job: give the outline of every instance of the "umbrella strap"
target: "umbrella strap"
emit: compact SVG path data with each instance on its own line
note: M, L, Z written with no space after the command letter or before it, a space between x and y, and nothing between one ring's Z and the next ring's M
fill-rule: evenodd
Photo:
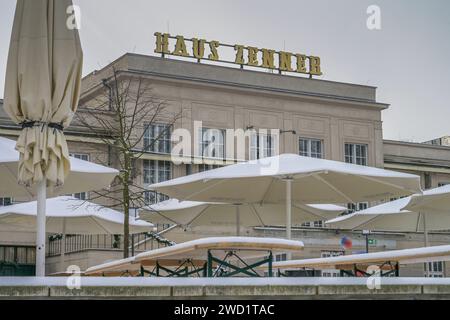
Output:
M55 133L57 129L58 130L62 132L64 129L63 125L59 123L49 123L38 121L25 121L21 123L22 129L35 127L36 126L40 126L41 124L42 128L41 130L42 132L45 126L46 126L50 128L53 128L53 133Z

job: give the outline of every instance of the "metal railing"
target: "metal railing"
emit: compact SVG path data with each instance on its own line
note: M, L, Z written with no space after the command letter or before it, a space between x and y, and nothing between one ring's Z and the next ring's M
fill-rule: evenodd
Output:
M123 250L124 246L123 235L66 235L65 253L72 253L81 252L87 250ZM155 233L150 232L138 234L130 235L130 254L134 254L135 251L145 251L168 246L175 244L174 243ZM53 236L48 242L46 255L49 257L61 255L61 236Z

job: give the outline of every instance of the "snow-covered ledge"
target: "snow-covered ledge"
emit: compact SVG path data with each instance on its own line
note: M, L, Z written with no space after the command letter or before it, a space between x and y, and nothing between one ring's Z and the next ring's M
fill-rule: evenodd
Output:
M408 298L415 299L430 296L437 298L450 298L450 278L379 278L375 279L361 278L217 278L174 278L110 277L82 277L77 279L64 277L47 277L43 278L27 277L1 277L0 282L0 298L24 298L28 297L53 298L87 298L91 297L102 298L141 298L157 299L173 297L186 298L253 298L293 298L303 299L323 297L327 299L344 297L367 298L385 297L391 295L397 298ZM71 289L70 286L79 286L79 289Z

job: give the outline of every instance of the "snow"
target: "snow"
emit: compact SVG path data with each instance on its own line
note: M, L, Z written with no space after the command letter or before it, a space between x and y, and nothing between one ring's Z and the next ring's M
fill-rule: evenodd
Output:
M348 208L342 206L331 204L310 204L306 205L316 209L326 211L336 211L343 212L347 210Z
M95 173L114 173L118 174L119 172L118 170L91 162L72 157L69 157L71 166L71 172Z
M85 273L99 272L97 270L119 270L121 266L126 266L125 269L129 268L131 264L135 264L145 260L155 260L172 257L182 258L187 259L192 257L194 253L201 256L206 260L206 250L213 249L221 250L216 246L225 243L227 244L227 249L251 249L253 252L259 249L255 244L260 246L260 250L267 250L268 247L282 246L291 247L291 250L283 248L282 252L291 252L301 250L304 246L303 242L299 241L274 238L250 237L208 237L194 240L162 248L156 249L141 253L133 257L109 262L88 268ZM277 248L272 251L280 251Z
M172 246L157 249L141 253L136 256L136 261L143 260L151 254L151 257L166 256L172 252L178 252L182 250L198 250L199 247L204 248L213 248L219 244L225 243L229 244L228 249L234 248L233 245L236 246L236 249L242 248L246 248L245 244L250 245L247 247L253 247L254 243L262 247L267 247L280 245L285 246L297 247L297 250L303 249L304 245L302 241L290 240L276 238L250 237L237 237L208 237L185 242Z
M120 172L118 170L97 164L72 157L69 157L71 166L71 172L97 173L114 173L118 174ZM19 162L19 152L15 149L16 141L0 137L0 163L15 162Z
M66 223L66 234L121 234L123 230L124 213L83 200L76 199L69 196L63 196L61 197L51 198L47 199L46 206L47 231L57 233L63 232L63 223ZM24 203L16 204L10 206L0 207L0 223L2 230L9 229L11 230L34 231L36 222L37 202L33 201ZM130 233L139 233L149 231L153 229L153 224L143 221L138 220L130 216Z
M247 277L243 278L174 278L152 277L81 277L80 283L81 287L111 287L120 286L131 287L188 286L265 286L269 285L274 286L280 285L285 286L333 286L356 285L366 286L368 278L346 277L331 278L323 277L285 277L263 278L251 278ZM0 287L15 286L33 286L66 287L68 280L73 279L69 277L2 277L0 283ZM450 285L450 278L428 278L398 277L383 277L379 278L381 286L386 285Z
M47 199L46 217L64 218L65 217L70 218L94 216L117 223L123 223L124 216L121 212L96 204L84 200L80 200L70 196L61 196ZM10 213L21 215L35 216L37 209L37 201L33 201L29 202L26 202L3 207L0 207L0 216L3 214L12 214ZM135 220L133 217L130 217L130 223L134 225L149 226L153 226L152 224L142 221Z
M240 163L216 169L181 177L149 186L149 189L171 186L200 181L205 181L215 179L228 179L261 176L276 176L280 177L305 174L309 174L317 172L335 172L345 174L358 175L371 177L375 177L415 179L419 181L419 177L415 175L371 167L352 164L329 160L306 157L293 154L282 154L282 155Z
M423 193L424 196L438 195L441 194L445 194L450 193L450 184L448 184L443 186L427 190L426 189ZM415 195L413 196L417 196L419 195Z
M355 220L357 218L363 218L368 219L372 216L379 215L386 215L395 214L408 213L411 211L402 210L410 201L411 197L407 197L388 202L378 205L346 215L340 216L336 218L326 221L325 224L334 225L332 224Z
M423 259L431 261L437 260L441 260L445 258L450 259L450 245L444 245L442 246L424 247L418 248L388 251L349 255L325 258L309 259L283 261L279 262L274 262L273 268L289 268L294 266L296 267L317 266L322 265L326 266L331 265L344 265L348 264L378 262L382 263L387 261L403 263L417 263L418 259Z
M326 221L325 223L332 226L337 227L349 226L353 224L358 227L367 222L368 224L373 219L383 219L383 216L390 216L417 213L422 213L430 216L430 212L434 211L443 214L450 214L448 210L448 205L450 201L450 185L446 185L441 187L430 189L425 191L421 194L414 194L410 196L378 205L347 215L342 216ZM448 228L441 216L440 220L443 222L442 229ZM416 218L411 215L410 219L414 220ZM438 203L438 201L442 201L444 200L447 202Z

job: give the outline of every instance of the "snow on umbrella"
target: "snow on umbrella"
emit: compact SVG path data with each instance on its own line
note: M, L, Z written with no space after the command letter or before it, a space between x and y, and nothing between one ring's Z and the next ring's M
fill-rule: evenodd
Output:
M421 194L417 194L371 207L348 215L340 216L325 223L331 227L343 229L362 229L386 231L415 232L424 232L432 230L446 230L450 229L450 185L427 190Z
M326 224L331 227L343 229L363 229L385 231L416 232L424 232L424 238L425 246L428 247L428 231L433 230L446 230L450 229L450 185L427 190L420 194L415 194L411 196L385 203L363 210L327 221Z
M124 216L121 212L86 201L77 199L69 196L61 196L47 199L48 208L46 214L46 232L51 233L82 234L123 234L123 228ZM4 229L28 232L34 232L36 228L37 204L36 200L31 202L21 203L8 206L0 207L0 227ZM151 231L153 227L153 224L130 217L130 233L141 233ZM65 226L63 222L67 222Z
M66 234L123 234L124 214L115 210L83 200L76 199L72 197L65 196L47 199L46 224L46 231L49 233L58 233L62 234L61 251L61 271L64 271L63 267L65 250L65 242ZM0 207L0 230L27 232L32 232L36 231L37 217L37 202L33 201L4 207ZM137 220L133 217L129 217L130 233L135 234L151 231L153 228L153 224Z
M305 157L292 154L283 154L278 156L236 164L167 181L148 186L148 189L156 191L181 200L186 200L212 202L222 202L234 204L257 203L264 205L270 203L286 203L286 222L287 238L291 239L291 217L292 203L312 204L323 203L340 203L370 201L402 196L421 192L419 176L376 168L328 160Z
M47 191L49 195L70 194L80 192L85 192L93 190L98 190L109 185L114 178L118 174L118 170L111 168L102 166L97 164L72 157L69 157L70 163L70 174L66 179L64 185L60 186L51 186ZM15 141L0 137L0 176L1 180L0 189L0 195L10 197L33 197L36 193L36 187L27 187L17 183L17 168L19 161L19 152L14 149Z

